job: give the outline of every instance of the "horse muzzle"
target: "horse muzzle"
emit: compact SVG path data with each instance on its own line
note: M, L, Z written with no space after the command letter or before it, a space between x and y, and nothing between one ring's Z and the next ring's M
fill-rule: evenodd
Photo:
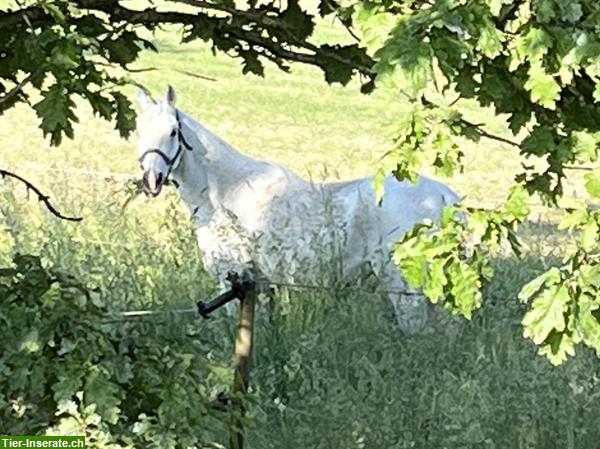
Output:
M161 191L164 181L163 174L159 172L157 175L153 170L149 170L144 172L142 180L144 192L148 195L150 195L154 197L158 196Z

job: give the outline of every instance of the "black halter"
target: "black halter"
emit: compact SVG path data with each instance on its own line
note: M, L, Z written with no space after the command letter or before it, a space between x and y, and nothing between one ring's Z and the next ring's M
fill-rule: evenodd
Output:
M184 148L190 152L193 148L185 139L182 132L182 124L180 118L179 113L176 109L176 119L178 127L177 133L178 135L178 141L179 143L177 151L172 159L167 156L163 151L157 148L147 149L139 158L140 165L143 168L142 164L146 156L150 154L156 154L160 156L164 161L168 167L167 173L164 178L164 182L167 183L172 170L175 164L181 155ZM175 183L176 187L178 185Z

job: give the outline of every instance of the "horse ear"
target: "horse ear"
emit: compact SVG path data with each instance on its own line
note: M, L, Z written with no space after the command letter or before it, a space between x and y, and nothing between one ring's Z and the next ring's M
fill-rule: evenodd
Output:
M166 98L167 102L170 106L175 107L176 100L176 96L174 88L170 85L169 84L167 91Z
M146 91L140 88L141 89L138 89L137 97L138 103L141 109L142 110L143 110L154 104L153 100L146 94Z

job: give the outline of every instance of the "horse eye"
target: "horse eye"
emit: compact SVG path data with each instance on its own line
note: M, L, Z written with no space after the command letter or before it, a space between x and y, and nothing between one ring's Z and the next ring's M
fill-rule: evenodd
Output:
M177 133L176 129L173 129L171 133L170 132L170 137L172 138L176 136L176 131Z

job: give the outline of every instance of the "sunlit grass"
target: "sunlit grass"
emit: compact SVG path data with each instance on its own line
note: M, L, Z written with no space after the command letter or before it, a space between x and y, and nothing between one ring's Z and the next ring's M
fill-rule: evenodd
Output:
M214 56L207 46L199 43L181 44L179 33L158 32L153 38L161 53L146 52L136 65L137 69L154 67L160 70L134 74L134 79L144 84L157 96L162 96L169 83L177 89L179 106L216 133L246 154L282 163L305 177L320 181L355 178L374 174L379 157L390 148L394 119L402 116L406 99L400 94L380 90L369 96L360 94L358 82L354 81L347 87L327 85L319 69L293 64L291 74L283 73L271 64L267 64L265 78L243 74L237 61L224 55ZM30 109L20 106L4 115L0 124L0 161L7 166L18 166L32 162L43 165L138 175L135 153L135 136L128 140L122 140L111 125L93 116L89 108L83 105L78 110L79 120L74 141L67 140L58 148L49 148L37 127L38 119ZM478 143L464 141L462 148L465 154L465 171L446 181L470 204L492 207L504 198L524 160L512 146L484 138ZM461 104L466 117L477 123L483 123L489 131L505 137L511 137L503 119L466 102ZM341 31L330 23L320 24L320 39ZM423 174L434 175L431 167L422 167ZM179 71L186 71L212 80L188 76ZM129 87L125 92L134 100L135 90ZM580 181L569 184L579 189Z

